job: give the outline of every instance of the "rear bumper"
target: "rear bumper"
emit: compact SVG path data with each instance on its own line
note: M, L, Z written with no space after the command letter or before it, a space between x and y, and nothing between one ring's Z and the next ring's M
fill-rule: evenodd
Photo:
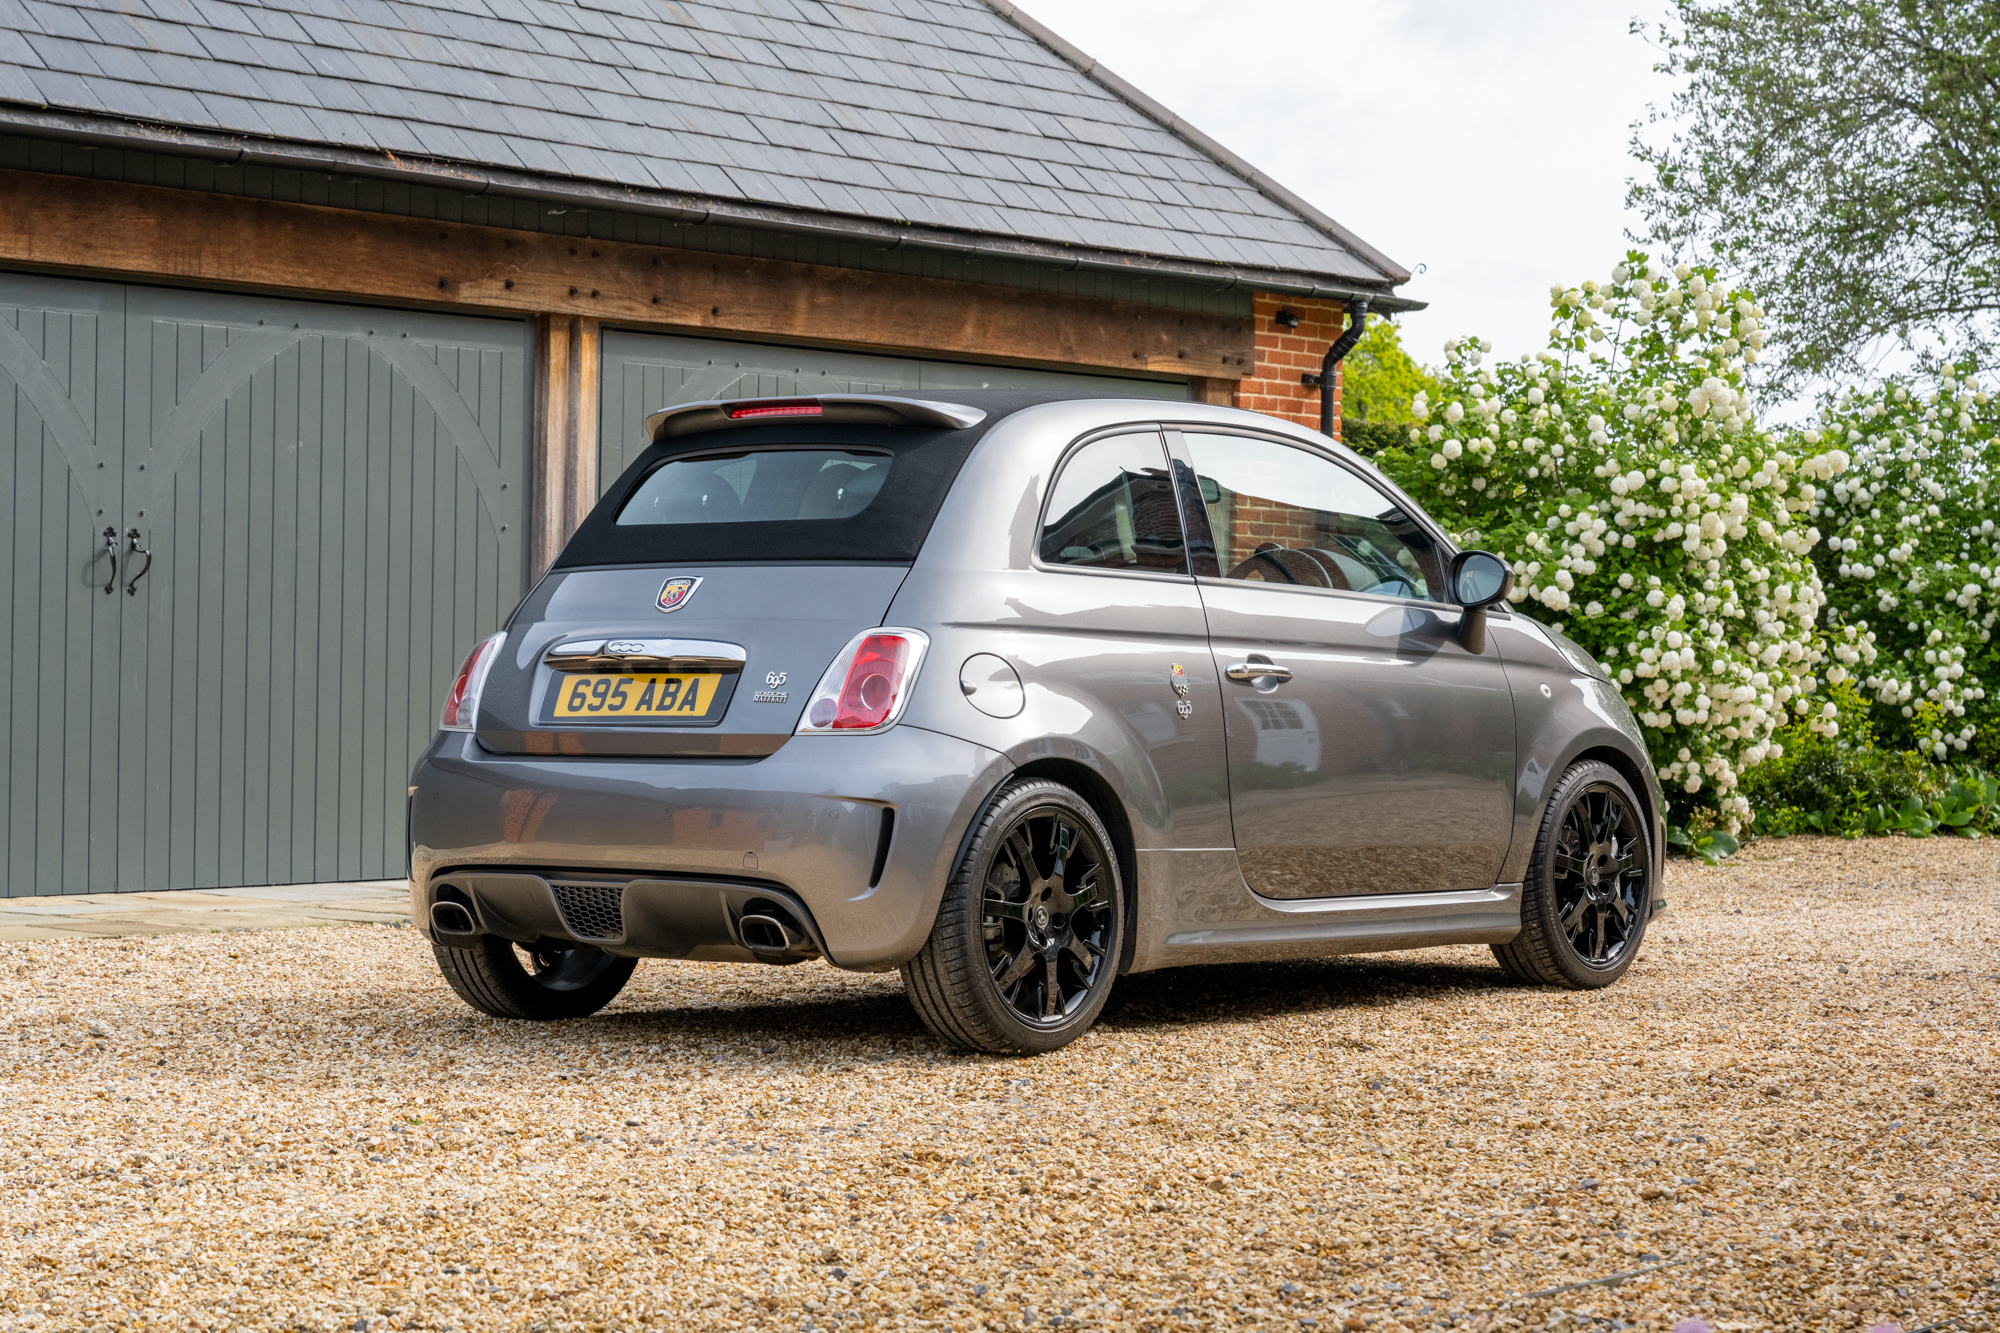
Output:
M1011 765L998 752L905 724L873 737L797 737L761 760L494 755L465 733L441 733L415 769L410 813L412 917L436 942L454 942L431 927L431 910L441 890L456 886L474 902L481 928L514 937L528 930L640 956L785 961L744 948L736 922L762 898L793 910L815 950L841 968L883 970L914 956L927 936L965 828ZM628 920L614 938L568 928L556 886L594 883L621 886Z

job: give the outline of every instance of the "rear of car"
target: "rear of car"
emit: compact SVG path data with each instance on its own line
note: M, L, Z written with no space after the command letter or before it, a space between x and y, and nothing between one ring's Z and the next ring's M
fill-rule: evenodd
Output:
M989 419L984 412L911 401L818 399L807 402L697 405L654 416L653 443L614 484L504 630L475 649L453 688L439 735L416 769L410 806L412 906L434 942L450 951L517 945L540 960L527 974L577 972L585 952L615 960L654 956L785 963L820 957L857 970L890 967L922 943L952 838L1000 775L1000 756L971 743L895 724L930 641L922 629L882 624L955 476ZM494 1011L586 1003L598 980L573 976L535 991L497 973L459 986Z

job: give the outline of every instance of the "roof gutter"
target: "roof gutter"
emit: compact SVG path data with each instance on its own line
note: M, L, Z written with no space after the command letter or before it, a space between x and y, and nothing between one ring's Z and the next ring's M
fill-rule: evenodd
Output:
M712 224L788 232L893 249L909 246L977 259L1210 284L1222 290L1244 287L1288 295L1339 300L1370 300L1378 310L1418 310L1426 303L1395 296L1384 287L1327 275L1245 268L842 215L752 204L664 190L639 188L298 141L259 138L16 104L0 104L0 128L36 137L121 149L140 149L204 158L224 163L386 179L475 195L490 194L530 199L571 209L602 209L650 216L689 226Z
M1297 194L1261 173L1258 169L1101 64L1007 0L983 0L993 10L1114 95L1130 103L1186 143L1221 163L1272 201L1304 217L1311 224L1383 274L1387 284L1398 285L1409 280L1412 274Z

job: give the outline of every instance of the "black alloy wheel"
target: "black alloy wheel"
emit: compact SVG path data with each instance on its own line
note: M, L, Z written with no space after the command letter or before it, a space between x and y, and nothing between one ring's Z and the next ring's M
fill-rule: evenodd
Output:
M636 959L616 957L589 946L545 939L526 946L491 935L482 935L467 949L432 946L441 970L453 990L472 1006L497 1017L539 1021L584 1017L601 1009L621 991L635 969Z
M997 790L975 827L921 952L901 967L906 993L927 1027L942 1040L966 1050L1030 1055L1059 1049L1089 1029L1102 1009L1115 979L1124 946L1124 894L1115 845L1092 805L1075 791L1054 781L1022 777Z
M1572 766L1558 783L1545 808L1523 889L1520 933L1510 943L1491 946L1503 969L1517 981L1582 989L1605 987L1626 973L1639 951L1652 909L1654 860L1649 818L1627 780L1607 763L1589 760Z
M1009 828L985 878L982 923L988 969L996 988L1021 1022L1040 1027L1058 1027L1085 1002L1113 962L1105 956L1115 932L1112 901L1106 889L1105 848L1074 813L1056 804L1023 813Z
M1586 786L1565 810L1553 851L1553 876L1557 915L1574 954L1594 969L1615 966L1635 939L1647 904L1647 869L1643 857L1645 846L1639 817L1621 792L1604 781Z

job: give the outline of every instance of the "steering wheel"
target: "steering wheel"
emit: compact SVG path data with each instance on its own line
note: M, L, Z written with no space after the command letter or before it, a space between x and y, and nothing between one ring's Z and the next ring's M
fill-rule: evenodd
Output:
M1323 564L1309 553L1285 548L1275 543L1264 543L1254 553L1231 569L1226 577L1230 579L1247 579L1253 571L1268 576L1268 571L1274 571L1286 583L1312 587L1331 588L1336 586Z

